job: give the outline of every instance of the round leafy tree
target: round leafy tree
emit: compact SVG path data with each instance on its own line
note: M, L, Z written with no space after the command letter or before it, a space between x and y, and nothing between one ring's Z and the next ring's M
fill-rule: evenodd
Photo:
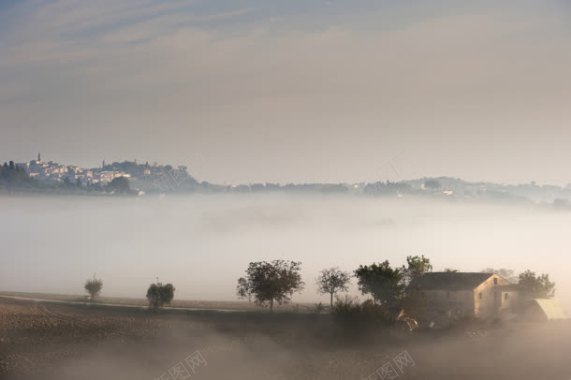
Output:
M238 285L237 289L239 297L245 297L253 295L257 304L270 306L269 307L272 312L275 303L281 304L289 302L294 292L300 292L303 288L304 284L300 275L301 266L300 262L281 260L275 260L270 262L251 262L246 271L246 277L238 279Z
M170 304L174 296L175 287L170 283L165 285L161 283L154 283L149 286L146 297L147 297L149 304L150 309L158 309L166 304Z

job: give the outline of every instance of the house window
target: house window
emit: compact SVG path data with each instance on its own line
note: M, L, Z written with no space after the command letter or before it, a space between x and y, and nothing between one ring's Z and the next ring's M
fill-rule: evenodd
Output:
M495 277L493 281L495 286L496 285L498 284L498 279L496 278Z
M482 299L483 297L483 295L481 291L478 295L479 299Z
M509 295L510 294L506 293L504 295L504 300L508 300L509 299Z

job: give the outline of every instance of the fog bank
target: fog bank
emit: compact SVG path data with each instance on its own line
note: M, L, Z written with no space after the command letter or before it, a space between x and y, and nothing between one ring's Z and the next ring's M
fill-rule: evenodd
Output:
M518 272L528 269L549 273L557 285L556 295L569 310L571 283L567 271L571 241L568 237L569 213L535 207L461 203L407 199L394 200L369 198L267 194L263 195L219 195L152 198L126 198L0 197L0 290L82 294L84 281L95 272L104 282L103 294L109 296L144 297L148 284L158 279L176 285L176 299L235 300L235 280L241 276L250 261L280 259L301 260L306 288L302 294L294 296L294 301L313 302L328 301L316 293L314 280L320 269L334 265L350 272L359 265L387 259L394 265L403 265L407 255L422 254L431 258L435 269L453 268L464 271L479 271L487 267L510 268Z

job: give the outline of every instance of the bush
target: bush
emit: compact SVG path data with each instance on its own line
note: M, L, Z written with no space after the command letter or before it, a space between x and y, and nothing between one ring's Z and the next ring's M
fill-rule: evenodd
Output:
M155 284L151 284L147 292L146 296L149 302L149 307L156 310L166 304L170 304L174 296L175 287L170 283L165 285L161 283L157 283Z
M355 299L350 297L345 297L343 300L338 298L332 310L334 321L343 327L352 330L358 330L387 325L393 321L387 308L377 304L370 300L360 303Z

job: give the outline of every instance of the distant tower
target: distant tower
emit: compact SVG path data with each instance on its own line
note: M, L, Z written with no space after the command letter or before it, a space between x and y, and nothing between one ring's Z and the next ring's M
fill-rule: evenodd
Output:
M102 168L104 168L106 163L105 164L105 160L103 160L102 163Z
M40 162L41 162L41 153L38 153L37 157L37 161Z

